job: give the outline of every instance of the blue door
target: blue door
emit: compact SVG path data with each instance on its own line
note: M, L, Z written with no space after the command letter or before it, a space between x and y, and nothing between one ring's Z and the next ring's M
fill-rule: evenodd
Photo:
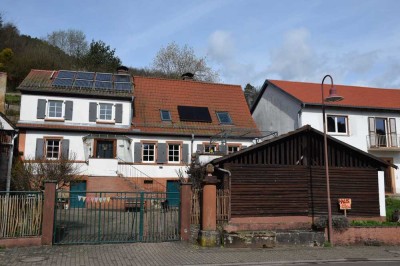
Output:
M180 196L180 182L178 181L174 181L170 180L172 181L167 181L167 198L169 206L170 206L174 207L179 206Z
M80 197L85 197L86 195L86 182L73 182L75 183L71 183L70 190L70 207L73 208L85 208L85 201Z

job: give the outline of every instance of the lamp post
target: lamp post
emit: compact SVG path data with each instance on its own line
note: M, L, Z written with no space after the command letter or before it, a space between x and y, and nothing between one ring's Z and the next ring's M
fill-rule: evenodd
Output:
M325 106L325 102L334 102L343 100L343 97L336 94L336 90L333 85L333 78L329 75L325 75L323 79L321 84L322 102L323 129L324 137L324 155L325 169L326 183L327 193L328 215L328 240L332 246L333 244L333 240L332 236L333 232L332 225L332 213L331 206L330 187L329 174L328 157L327 138L326 127ZM324 82L327 77L329 77L331 81L331 86L329 92L329 96L326 98L324 98L324 92L323 88Z

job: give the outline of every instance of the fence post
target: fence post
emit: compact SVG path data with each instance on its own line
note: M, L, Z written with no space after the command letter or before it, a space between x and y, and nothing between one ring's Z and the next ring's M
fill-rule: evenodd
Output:
M42 242L41 240L42 245L52 245L53 236L54 222L55 199L56 193L56 186L57 182L55 181L45 181L44 202L43 214L42 227Z
M216 229L216 200L216 185L218 182L217 176L211 176L214 171L214 167L210 164L206 166L208 175L205 178L203 182L202 210L201 229L199 237L199 241L201 246L206 247L211 247L216 246L220 244L220 237L219 233Z
M181 202L180 213L180 232L181 240L186 241L190 240L190 235L191 213L191 206L192 192L191 187L192 183L181 183L180 204Z

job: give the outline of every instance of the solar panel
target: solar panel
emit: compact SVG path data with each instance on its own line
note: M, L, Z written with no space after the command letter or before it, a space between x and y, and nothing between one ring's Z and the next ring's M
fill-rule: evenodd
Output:
M111 82L112 80L112 74L110 73L97 73L96 76L95 80L98 81L106 81Z
M99 81L95 81L95 88L102 89L110 89L110 91L113 87L112 86L112 82L105 82Z
M81 79L76 79L74 85L74 87L85 88L92 88L93 86L93 81L89 80Z
M130 75L114 75L114 81L117 82L131 82L131 78Z
M67 78L71 79L75 77L75 73L77 72L73 71L69 71L61 70L60 72L59 70L59 74L58 72L57 78L64 79L62 78Z
M203 107L183 106L178 106L178 110L179 116L181 121L202 122L212 122L212 120L209 112L208 107Z
M117 90L127 91L131 91L132 87L132 84L129 82L115 82L114 84L114 88Z
M95 73L93 72L77 72L76 79L92 80L94 79L94 77Z
M64 78L64 79L57 78L53 81L52 86L63 87L72 87L73 81L73 79L68 79Z

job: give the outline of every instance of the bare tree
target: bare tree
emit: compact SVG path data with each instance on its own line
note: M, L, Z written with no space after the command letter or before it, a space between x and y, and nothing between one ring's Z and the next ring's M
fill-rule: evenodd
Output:
M71 181L80 180L79 172L79 165L74 163L76 157L73 153L69 158L61 158L57 160L52 160L45 158L39 158L32 160L18 161L14 164L12 172L12 183L15 190L28 191L26 190L37 191L43 189L45 179L46 180L53 180L57 181L58 187L62 188L69 185Z
M211 82L215 82L219 80L219 76L217 72L213 70L208 66L206 61L206 57L198 58L195 54L193 49L187 45L180 47L174 42L160 49L153 61L153 67L154 71L158 71L171 78L180 78L182 74L189 72L195 74L195 79L203 81Z
M88 45L85 34L79 30L69 29L67 30L63 30L55 31L47 35L46 41L52 45L58 47L66 53L77 58L78 58L84 55L88 52Z

